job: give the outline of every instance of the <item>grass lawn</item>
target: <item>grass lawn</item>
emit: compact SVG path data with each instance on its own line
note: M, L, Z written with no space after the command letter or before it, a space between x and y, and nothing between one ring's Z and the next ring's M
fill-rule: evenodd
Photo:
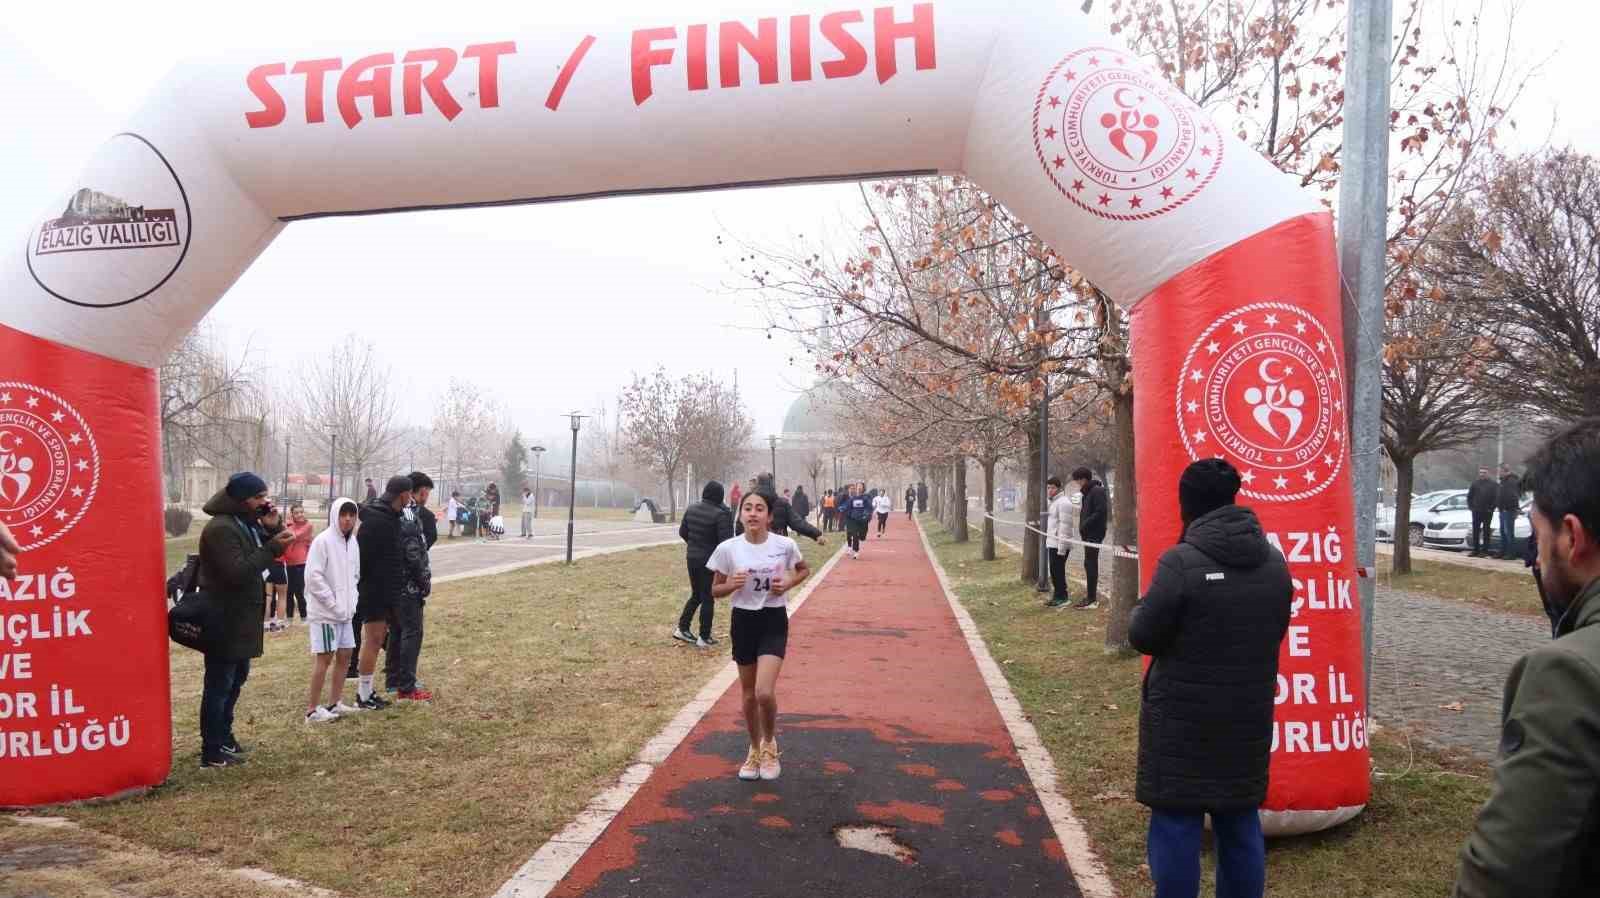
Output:
M144 847L81 828L62 828L24 825L0 817L0 871L5 872L0 896L69 896L87 898L182 896L206 896L210 898L285 898L285 891L224 873L214 865L198 858L166 856Z
M1463 565L1412 559L1412 574L1399 576L1390 573L1391 557L1379 555L1377 579L1380 584L1397 589L1416 591L1467 602L1500 611L1539 616L1544 614L1536 585L1529 571L1509 572L1485 570Z
M268 638L266 655L255 663L239 704L236 733L254 751L245 767L201 772L197 765L201 656L173 647L174 767L169 783L141 798L61 812L97 831L181 858L259 868L355 896L488 896L602 788L611 784L635 754L727 659L727 606L718 607L719 648L702 653L667 637L686 594L682 548L664 546L443 585L430 600L421 675L437 697L429 706L402 706L310 728L302 722L310 661L303 626ZM836 548L801 543L815 568ZM172 887L162 894L222 894Z
M921 519L959 597L977 623L993 655L1054 758L1063 791L1088 830L1092 843L1124 898L1152 895L1154 889L1142 867L1148 810L1131 800L1136 768L1140 660L1107 656L1103 650L1104 611L1045 610L1034 588L1017 583L1015 555L1001 546L996 562L981 562L979 539L957 545L929 515ZM1374 765L1379 772L1370 804L1358 818L1330 832L1268 842L1268 895L1277 898L1307 898L1342 895L1370 898L1432 898L1447 893L1454 878L1455 856L1489 788L1486 766L1426 751L1390 727L1374 733Z

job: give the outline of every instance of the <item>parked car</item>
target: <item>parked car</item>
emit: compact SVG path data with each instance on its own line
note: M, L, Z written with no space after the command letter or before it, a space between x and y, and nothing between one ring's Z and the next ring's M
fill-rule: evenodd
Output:
M1434 513L1425 523L1423 546L1429 548L1463 551L1470 547L1471 511L1463 506L1458 508L1454 507ZM1531 494L1522 501L1521 510L1514 524L1512 547L1512 552L1519 555L1532 533L1531 520L1529 516L1532 500ZM1489 549L1497 553L1500 549L1499 513L1495 511L1490 520Z
M1465 509L1467 491L1463 489L1436 490L1413 497L1410 507L1409 534L1412 547L1423 545L1425 525L1429 517L1438 511L1442 511L1447 503L1458 503L1458 507ZM1383 506L1378 509L1376 527L1377 541L1392 542L1394 538L1395 509L1391 506Z

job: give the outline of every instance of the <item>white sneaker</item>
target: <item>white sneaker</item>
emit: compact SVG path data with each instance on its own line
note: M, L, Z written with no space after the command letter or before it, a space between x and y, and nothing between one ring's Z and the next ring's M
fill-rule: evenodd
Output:
M324 707L319 706L305 715L305 722L308 724L327 723L339 719L340 715L331 711Z
M738 778L747 781L753 781L761 778L762 752L753 744L749 749L746 760L738 772Z
M362 708L346 704L341 700L329 709L333 713L340 716L357 713L366 710Z
M712 645L703 639L696 637L695 642L696 647L703 649L710 648Z
M781 766L779 762L779 752L775 740L766 744L760 751L758 771L760 779L769 781L778 779L781 774Z

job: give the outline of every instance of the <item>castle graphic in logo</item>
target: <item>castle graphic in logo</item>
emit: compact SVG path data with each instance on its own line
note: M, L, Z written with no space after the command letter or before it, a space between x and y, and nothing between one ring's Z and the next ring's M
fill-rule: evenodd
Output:
M35 251L39 255L68 252L175 247L182 244L176 209L153 209L132 205L121 198L83 187L74 194L60 217L44 222L39 231Z

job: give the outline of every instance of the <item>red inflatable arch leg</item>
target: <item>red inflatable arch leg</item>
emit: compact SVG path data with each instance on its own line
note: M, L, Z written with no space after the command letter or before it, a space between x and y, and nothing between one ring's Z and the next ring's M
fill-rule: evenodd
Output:
M1359 644L1348 542L1351 534L1332 233L1319 204L1067 4L1003 4L980 0L914 0L730 17L719 10L581 30L489 27L460 38L426 34L396 47L362 40L181 64L122 133L111 136L51 206L20 222L13 251L0 257L0 518L23 538L25 578L0 595L0 805L26 805L110 795L164 778L171 744L162 590L157 412L153 369L288 222L310 217L927 172L964 172L1005 203L1112 298L1134 307L1141 540L1147 567L1177 534L1176 474L1191 458L1222 452L1250 474L1248 494L1294 567L1300 604L1285 656L1267 826L1278 833L1324 827L1357 812L1368 794Z

